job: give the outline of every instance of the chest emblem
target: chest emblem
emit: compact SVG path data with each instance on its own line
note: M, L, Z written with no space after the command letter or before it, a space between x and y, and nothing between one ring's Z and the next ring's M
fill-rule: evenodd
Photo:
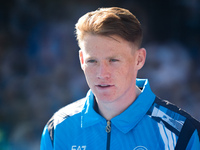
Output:
M146 147L142 146L138 146L133 149L134 150L148 150Z

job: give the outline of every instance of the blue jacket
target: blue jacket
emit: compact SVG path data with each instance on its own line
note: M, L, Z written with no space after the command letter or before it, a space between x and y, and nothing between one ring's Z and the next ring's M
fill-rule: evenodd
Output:
M51 149L60 150L173 150L175 149L200 150L200 129L200 123L182 110L166 101L160 100L152 93L148 80L141 79L137 79L136 84L142 89L142 93L138 97L124 112L109 121L105 120L95 109L97 105L93 94L90 89L86 97L64 107L54 114L45 127L42 135L41 144L41 150L53 150Z

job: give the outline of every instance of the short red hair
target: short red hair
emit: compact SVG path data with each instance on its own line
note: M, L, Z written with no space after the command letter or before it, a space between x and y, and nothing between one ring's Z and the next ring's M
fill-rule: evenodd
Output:
M78 21L75 26L76 32L76 36L80 47L80 43L83 39L86 33L108 36L111 35L117 35L130 42L133 42L136 46L140 47L142 40L142 32L141 25L137 18L129 11L126 9L121 8L117 7L113 7L109 8L102 8L98 9L95 11L89 12L82 16Z

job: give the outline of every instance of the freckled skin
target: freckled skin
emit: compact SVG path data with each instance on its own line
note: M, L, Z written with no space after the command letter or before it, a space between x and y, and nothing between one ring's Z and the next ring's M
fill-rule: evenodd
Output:
M88 84L95 96L99 105L104 104L111 104L117 107L127 107L133 102L136 97L136 88L135 83L138 70L143 66L146 52L144 49L137 49L134 44L127 41L116 35L110 36L103 36L97 35L87 34L81 43L81 49L79 53L80 55L81 66L83 70Z

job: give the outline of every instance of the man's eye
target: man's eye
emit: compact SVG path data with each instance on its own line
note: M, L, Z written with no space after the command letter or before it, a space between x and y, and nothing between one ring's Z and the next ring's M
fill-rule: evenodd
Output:
M116 62L120 60L117 59L110 59L110 62Z
M98 61L94 60L89 60L86 62L91 63L96 63Z

